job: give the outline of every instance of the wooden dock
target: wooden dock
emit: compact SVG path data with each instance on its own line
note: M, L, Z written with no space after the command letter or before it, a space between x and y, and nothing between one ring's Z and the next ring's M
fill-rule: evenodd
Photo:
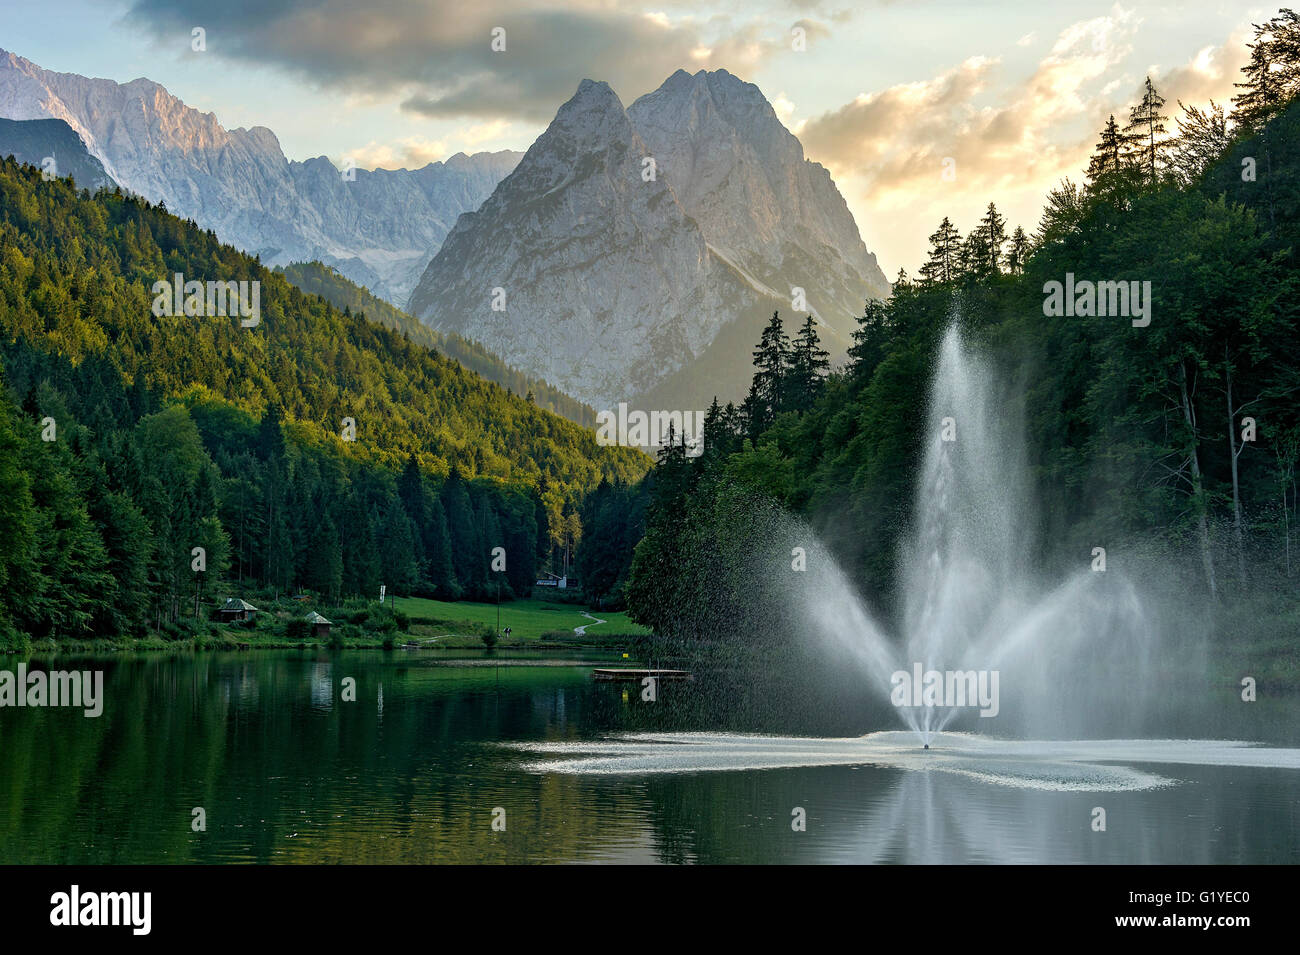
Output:
M613 681L632 681L639 682L647 677L651 677L662 680L693 680L693 676L689 671L670 669L614 668L595 668L592 675L594 680Z

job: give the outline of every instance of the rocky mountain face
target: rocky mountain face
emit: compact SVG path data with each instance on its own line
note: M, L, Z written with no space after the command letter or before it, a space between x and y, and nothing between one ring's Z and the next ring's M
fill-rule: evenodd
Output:
M73 178L78 187L95 191L102 187L113 188L116 184L108 175L101 162L90 154L81 138L67 123L60 119L26 120L0 119L0 156L12 156L19 161L39 167L55 176Z
M628 109L628 115L688 214L696 221L712 250L745 271L750 277L788 298L792 286L806 289L810 313L838 333L852 333L855 317L861 314L865 291L873 297L887 296L890 288L874 257L865 247L851 213L824 166L805 159L801 143L784 126L760 90L723 70L691 75L680 69L654 92L638 98Z
M703 408L716 393L724 400L743 398L752 371L749 353L770 313L779 309L793 327L807 312L816 315L832 353L842 354L866 298L887 295L889 286L825 169L806 160L798 140L785 129L759 90L726 72L679 73L626 110L608 85L587 80L479 210L461 217L418 283L407 310L436 327L482 341L508 361L548 379L596 408L613 408L620 400L667 410ZM792 289L801 289L807 305L792 315Z
M430 258L462 212L476 208L520 158L515 152L464 154L414 170L354 170L346 176L325 157L290 163L273 133L264 127L224 129L213 114L192 109L152 80L138 79L125 84L44 70L22 57L0 50L0 116L18 120L52 118L67 122L117 183L213 231L224 241L260 257L270 266L317 259L387 300L403 304Z

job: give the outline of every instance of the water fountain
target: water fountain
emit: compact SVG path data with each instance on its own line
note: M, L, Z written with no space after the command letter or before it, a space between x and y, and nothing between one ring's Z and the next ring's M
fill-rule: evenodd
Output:
M911 534L900 554L898 639L892 639L827 549L802 522L782 514L772 536L807 548L807 573L787 575L783 596L807 623L810 636L838 660L856 663L870 689L898 705L901 677L959 674L995 675L1003 697L993 719L980 719L967 700L912 698L895 708L911 734L875 732L856 739L815 739L709 733L639 734L597 742L522 744L517 748L567 759L534 761L529 768L545 772L636 773L862 764L954 773L994 784L1044 789L1116 791L1164 786L1167 778L1105 762L1300 768L1300 751L1221 741L1096 739L1102 731L1142 732L1142 716L1159 677L1156 620L1141 592L1122 572L1095 566L1090 549L1078 555L1077 569L1054 578L1037 568L1037 525L1015 402L952 325L941 342L923 433L926 443ZM752 568L777 578L783 568Z
M824 547L815 543L807 583L791 589L790 598L803 604L819 638L862 661L870 683L888 696L899 675L919 666L925 673L994 673L1011 709L1000 724L1079 732L1061 716L1094 712L1102 701L1110 708L1141 697L1156 636L1137 589L1119 573L1094 571L1090 553L1081 553L1076 571L1057 581L1046 580L1035 570L1035 514L1013 398L999 390L994 374L967 347L956 324L943 336L924 427L926 446L918 489L913 530L900 556L900 639L890 640ZM962 706L920 704L913 698L897 712L925 746L963 714ZM1061 702L1068 695L1073 706L1063 711Z

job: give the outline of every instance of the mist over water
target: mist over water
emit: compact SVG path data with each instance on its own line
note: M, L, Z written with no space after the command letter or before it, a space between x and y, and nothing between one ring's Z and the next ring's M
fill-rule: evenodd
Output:
M1088 733L1089 713L1137 713L1152 685L1150 667L1157 632L1140 590L1116 570L1094 571L1091 552L1077 554L1077 570L1062 578L1051 578L1036 567L1038 515L1028 477L1017 405L952 325L942 340L923 428L926 443L912 527L899 558L900 617L895 635L876 618L824 546L814 541L805 580L792 580L788 597L804 606L816 639L862 664L868 683L888 699L894 672L972 671L998 674L999 714L989 719L972 719L975 709L943 706L897 706L899 717L927 744L933 734L961 720L969 729L987 732Z
M1133 792L1174 787L1181 781L1171 767L1300 769L1300 749L1196 738L1213 732L1205 717L1211 702L1202 668L1185 664L1190 641L1175 649L1162 646L1161 618L1186 619L1113 566L1101 567L1090 547L1073 556L1074 569L1055 574L1044 568L1052 543L1037 541L1038 517L1015 403L953 325L943 337L923 425L925 447L912 526L899 555L897 620L889 624L869 606L830 552L804 522L787 513L754 504L757 524L742 573L763 581L814 646L840 670L848 667L860 674L862 688L895 712L907 729L839 739L709 732L626 734L615 738L518 744L531 758L526 770L587 775L655 774L862 765L955 777L1000 787L1057 792ZM971 671L997 675L996 713L982 718L979 704L893 705L894 676L918 668L923 671ZM1161 735L1185 738L1142 739L1153 711L1160 711ZM794 571L788 563L791 543L806 550L806 571ZM1170 700L1183 715L1170 720Z

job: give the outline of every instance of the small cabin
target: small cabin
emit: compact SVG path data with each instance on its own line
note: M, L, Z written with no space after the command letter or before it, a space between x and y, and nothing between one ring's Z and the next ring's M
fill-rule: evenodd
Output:
M229 598L219 612L222 622L230 622L245 621L251 619L253 614L258 612L258 608L239 598Z
M535 586L555 587L558 589L567 589L567 576L559 576L545 571L537 580Z
M316 611L311 611L304 619L311 625L314 636L321 639L328 639L330 635L331 622Z

